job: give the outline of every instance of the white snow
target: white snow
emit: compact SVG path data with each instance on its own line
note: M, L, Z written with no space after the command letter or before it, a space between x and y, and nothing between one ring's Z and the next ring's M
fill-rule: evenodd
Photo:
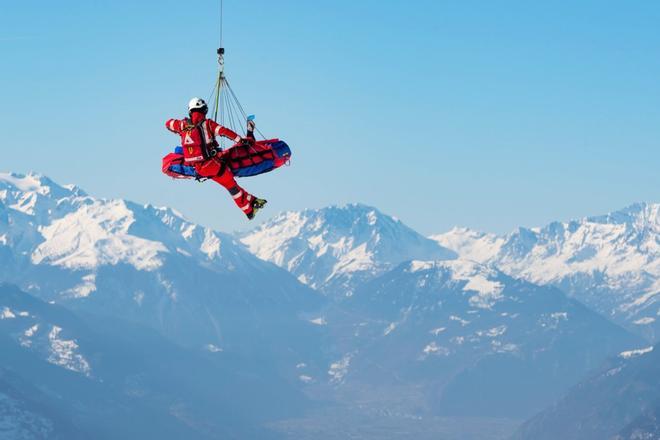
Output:
M218 236L208 229L205 229L204 234L204 240L200 249L210 260L220 255L221 246L221 242Z
M0 320L5 319L11 319L16 318L16 316L12 311L12 310L7 307L3 307L2 311L0 314Z
M33 192L43 194L47 194L51 191L48 186L44 186L41 181L41 176L34 174L30 174L23 176L17 174L11 173L0 172L0 183L4 183L22 192Z
M536 283L569 286L568 293L587 301L593 293L597 293L599 299L596 305L601 313L632 321L639 319L644 310L655 303L660 288L660 203L640 203L607 215L580 219L567 222L554 222L542 228L521 228L505 236L497 236L460 228L432 237L442 245L457 252L461 258L473 260L495 266L509 275Z
M74 186L60 186L43 176L32 174L26 176L0 173L0 195L3 205L3 215L0 219L0 245L9 246L15 255L30 258L25 263L55 266L76 271L77 283L73 281L58 293L68 298L85 298L96 291L96 281L93 275L102 266L127 265L141 271L154 271L162 267L166 260L177 254L193 258L201 264L214 270L233 271L242 265L254 264L255 260L251 254L229 236L191 223L174 210L148 205L138 205L127 201L92 198Z
M619 356L625 359L629 359L631 358L640 356L651 352L655 348L652 346L651 346L644 348L640 349L636 349L628 351L620 352Z
M107 202L95 201L39 230L45 241L36 248L32 255L32 263L37 264L47 264L74 269L92 269L102 265L115 265L121 263L127 263L139 270L154 270L163 265L158 253L169 252L162 243L143 239L129 234L129 229L135 220L134 214L123 201L115 201Z
M392 331L396 329L397 325L398 324L393 322L388 325L383 332L384 337L385 336L389 335Z
M456 345L462 345L465 341L466 338L463 336L456 336L452 338L449 341Z
M468 281L463 288L464 291L475 291L479 294L471 298L471 303L474 302L487 305L491 304L501 297L502 287L502 283L491 280L498 275L495 270L490 269L485 266L468 261L462 260L455 260L442 263L445 266L451 268L455 280ZM473 298L479 298L474 301Z
M30 337L34 336L34 335L39 328L39 324L35 324L25 331L24 334L26 337Z
M410 265L409 272L414 273L418 272L432 269L436 267L436 263L433 261L423 261L415 260L410 263Z
M452 315L448 318L452 321L456 321L460 323L462 327L463 326L466 326L470 324L470 321L464 320L464 319L460 317L455 315Z
M322 288L330 284L344 282L350 285L355 280L359 280L356 274L374 277L407 260L418 258L438 259L453 258L454 254L440 246L432 240L425 238L393 218L383 214L372 208L360 204L296 212L289 212L279 215L243 237L241 241L259 258L272 262L294 274L298 279L314 288Z
M340 246L342 248L343 257L334 265L330 274L326 280L329 280L340 274L348 274L363 271L369 271L375 266L374 257L374 253L368 249L368 244L364 243L354 247L353 246L352 240L342 240L340 242Z
M563 320L564 321L568 320L568 313L566 312L553 312L555 313L551 313L550 316L551 318L556 320L557 321Z
M353 354L347 354L336 362L332 363L328 371L330 378L331 383L337 384L342 382L347 374Z
M651 317L643 317L634 321L633 320L633 324L638 325L647 325L651 324L655 322L655 318Z
M9 205L9 209L10 208L23 213L29 215L33 216L35 213L35 209L38 199L37 193L33 192L27 192L22 194L14 204Z
M494 327L488 330L484 331L480 331L476 332L477 336L484 336L492 338L498 337L504 334L507 330L507 326L505 325L499 325L501 326Z
M621 305L621 311L627 311L632 309L636 309L644 306L648 303L652 303L655 297L660 294L660 290L656 290L655 285L651 290L641 295L629 303ZM660 279L658 281L660 284Z
M31 338L35 335L39 328L39 324L34 324L34 325L25 330L23 334L19 339L21 346L30 348L32 344L32 342Z
M76 286L64 292L64 296L75 298L85 298L97 290L96 284L96 274L89 274L82 277L81 280L82 282Z
M216 353L224 351L223 350L223 349L213 344L210 343L205 346L205 348L206 350L212 353Z
M189 252L181 248L177 247L176 250L178 253L187 257L192 257L192 254Z
M496 270L475 262L462 259L445 261L423 261L415 260L410 262L407 271L411 273L433 269L446 272L450 275L451 279L456 282L460 282L464 284L462 290L466 292L474 292L475 294L470 297L469 302L471 306L482 309L489 309L497 302L503 298L502 294L503 286L500 282L496 280L498 274Z
M441 245L456 252L462 258L478 262L484 262L489 260L496 256L505 242L505 238L492 234L484 233L465 228L456 227L447 233L430 236L430 238L436 241Z
M79 347L75 340L69 340L61 339L60 334L63 328L56 326L52 326L51 330L48 336L50 343L50 353L47 360L51 363L72 371L82 374L90 378L91 374L91 368L87 360L81 354L77 353Z
M421 357L418 359L423 360L427 358L431 355L438 356L449 356L452 352L447 348L439 345L434 341L432 341L423 348Z

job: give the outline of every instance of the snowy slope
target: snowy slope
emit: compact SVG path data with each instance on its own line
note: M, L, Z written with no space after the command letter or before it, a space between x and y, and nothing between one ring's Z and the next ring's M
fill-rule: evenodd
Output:
M29 253L32 264L42 264L78 270L92 269L105 265L127 264L138 270L153 270L162 267L166 254L180 254L185 256L205 259L217 269L233 269L250 256L231 237L194 224L184 219L182 215L168 208L159 208L149 205L143 206L121 200L97 199L89 196L75 186L60 186L46 177L35 174L24 175L0 173L0 245L22 253Z
M196 429L213 419L217 406L241 404L246 414L277 418L281 411L297 411L306 405L301 390L325 401L342 402L380 411L404 408L406 413L517 417L547 402L603 356L641 346L636 338L550 287L542 287L507 275L514 272L531 279L521 262L537 253L521 251L528 240L546 249L551 241L541 229L502 237L457 229L435 241L424 237L390 217L362 204L282 214L239 239L192 223L171 209L92 197L75 186L62 186L41 175L0 174L0 280L20 285L29 295L6 294L0 297L0 352L13 354L0 360L0 387L3 367L20 371L26 380L65 395L68 387L81 391L65 404L77 417L75 401L88 402L87 388L105 398L95 417L117 402L129 401L113 415L122 418L134 399L167 405L152 409L176 412L173 428L200 416ZM32 408L19 394L0 389L0 406L16 414L13 421L52 417ZM518 390L515 381L521 378L536 385L532 392L518 391L510 406L498 405L498 396ZM639 252L653 252L649 231L639 234ZM343 301L331 302L297 280ZM597 239L605 242L610 235L603 233ZM494 265L499 262L508 269L500 271ZM173 438L187 438L173 431Z
M322 329L308 321L325 299L300 283L287 272L254 256L234 237L192 223L174 210L124 201L93 198L74 186L61 186L46 177L35 174L24 175L0 173L0 281L13 283L41 299L64 305L73 310L114 316L151 327L185 346L216 353L226 352L248 357L258 354L279 363L285 374L297 379L296 363L315 364L316 338ZM65 330L39 328L39 335L62 341L61 347L72 346Z
M498 236L480 233L466 229L455 229L445 234L432 236L438 243L455 251L463 257L495 265L507 274L541 284L551 284L557 286L605 314L652 337L658 330L660 290L660 204L640 203L610 214L565 222L554 222L542 228L521 228L506 236Z
M506 241L506 238L494 234L481 232L462 227L456 227L444 234L433 235L430 238L438 242L443 246L456 252L462 258L478 262L486 262L494 258L498 253Z
M396 219L383 214L374 208L359 204L352 204L341 207L334 206L322 209L283 213L243 236L241 240L255 255L286 269L310 286L328 293L350 296L358 284L374 277L409 259L450 259L455 257L454 253L417 233Z

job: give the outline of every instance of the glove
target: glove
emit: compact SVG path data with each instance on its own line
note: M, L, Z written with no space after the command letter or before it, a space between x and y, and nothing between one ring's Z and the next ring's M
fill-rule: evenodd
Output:
M245 137L246 138L241 138L240 142L239 140L239 145L246 146L250 146L254 144L254 139L249 138Z

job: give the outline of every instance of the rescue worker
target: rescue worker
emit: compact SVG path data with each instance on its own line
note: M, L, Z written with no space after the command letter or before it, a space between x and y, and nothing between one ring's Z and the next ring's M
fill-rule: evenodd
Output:
M185 163L194 167L200 176L210 178L227 189L237 205L250 220L254 218L258 210L262 209L268 201L255 197L238 185L231 170L221 159L216 156L219 151L219 145L216 139L217 136L223 136L232 140L238 144L248 144L254 142L253 134L254 124L248 124L249 133L247 138L243 138L229 128L224 127L211 119L207 119L208 107L205 101L199 98L193 98L188 103L189 117L181 120L171 119L166 122L166 128L172 132L180 135L183 149Z

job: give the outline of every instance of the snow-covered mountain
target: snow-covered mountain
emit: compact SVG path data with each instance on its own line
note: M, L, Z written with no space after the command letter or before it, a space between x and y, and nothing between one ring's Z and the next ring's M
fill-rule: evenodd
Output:
M58 303L75 310L117 317L148 326L186 346L215 353L224 353L254 359L256 354L278 362L284 374L297 381L296 363L304 362L312 367L318 360L313 358L321 328L310 322L324 301L323 297L303 285L287 272L256 257L231 236L196 225L173 210L119 200L98 199L88 195L75 186L62 186L41 175L0 174L0 281L13 283L41 299Z
M217 270L231 270L254 262L250 255L237 245L232 237L199 226L185 220L182 215L168 208L159 208L149 205L142 206L123 200L110 200L93 198L74 186L60 186L46 177L35 174L23 175L0 173L0 246L27 257L32 264L53 266L74 270L93 270L101 266L125 264L139 270L153 271L163 266L168 254L205 260L207 264ZM82 288L77 294L85 296Z
M565 222L554 222L542 228L520 228L507 236L498 236L460 228L432 237L440 244L455 251L462 257L496 266L509 275L525 279L538 284L550 284L556 286L604 314L650 337L656 337L660 328L660 209L660 204L640 203L610 214Z
M412 261L403 264L359 288L355 295L341 303L341 308L324 316L325 323L334 333L333 340L341 354L328 371L332 382L352 399L366 405L395 400L413 414L423 408L442 415L465 416L514 417L528 416L547 405L589 370L599 365L607 356L638 346L643 341L552 287L544 287L510 277L495 269L461 259L449 261ZM350 393L357 388L359 394Z
M608 276L585 278L594 293L604 285L637 286L646 293L657 279L657 208L645 207L639 220L633 212L600 222L592 219L499 237L458 228L433 240L422 236L397 220L361 204L282 214L239 238L196 225L172 209L92 197L76 186L62 186L41 175L0 174L0 281L19 285L26 293L0 287L0 415L11 413L11 432L21 432L30 423L53 438L85 438L90 428L102 423L112 438L142 438L138 431L120 432L103 419L120 420L130 413L165 421L158 433L163 438L213 438L221 434L243 438L263 438L241 430L246 426L263 427L264 420L253 420L257 413L273 420L289 416L297 426L317 427L320 420L303 412L312 396L316 408L341 408L354 416L394 414L411 421L428 415L518 417L544 405L606 356L643 345L639 339L546 284L564 286L571 273L554 270L565 278L542 277L549 267L575 267L596 257L579 249L577 232L584 227L584 238L599 251L615 244L625 255L611 261ZM581 257L543 266L566 249ZM574 276L568 285L576 297L583 291ZM640 310L648 311L655 298L650 293ZM499 401L503 392L510 396L506 405ZM145 424L133 428L153 434ZM639 266L638 277L625 278ZM342 299L333 302L318 292ZM82 421L73 425L62 422L71 419ZM216 412L228 416L215 421ZM652 317L638 316L645 324Z
M413 259L436 260L455 258L455 254L409 228L397 219L383 214L374 208L359 204L352 204L341 207L336 206L315 210L310 209L299 212L287 212L275 217L258 228L242 236L241 240L255 255L286 269L303 282L316 289L341 296L350 296L357 285L383 273L404 261Z

